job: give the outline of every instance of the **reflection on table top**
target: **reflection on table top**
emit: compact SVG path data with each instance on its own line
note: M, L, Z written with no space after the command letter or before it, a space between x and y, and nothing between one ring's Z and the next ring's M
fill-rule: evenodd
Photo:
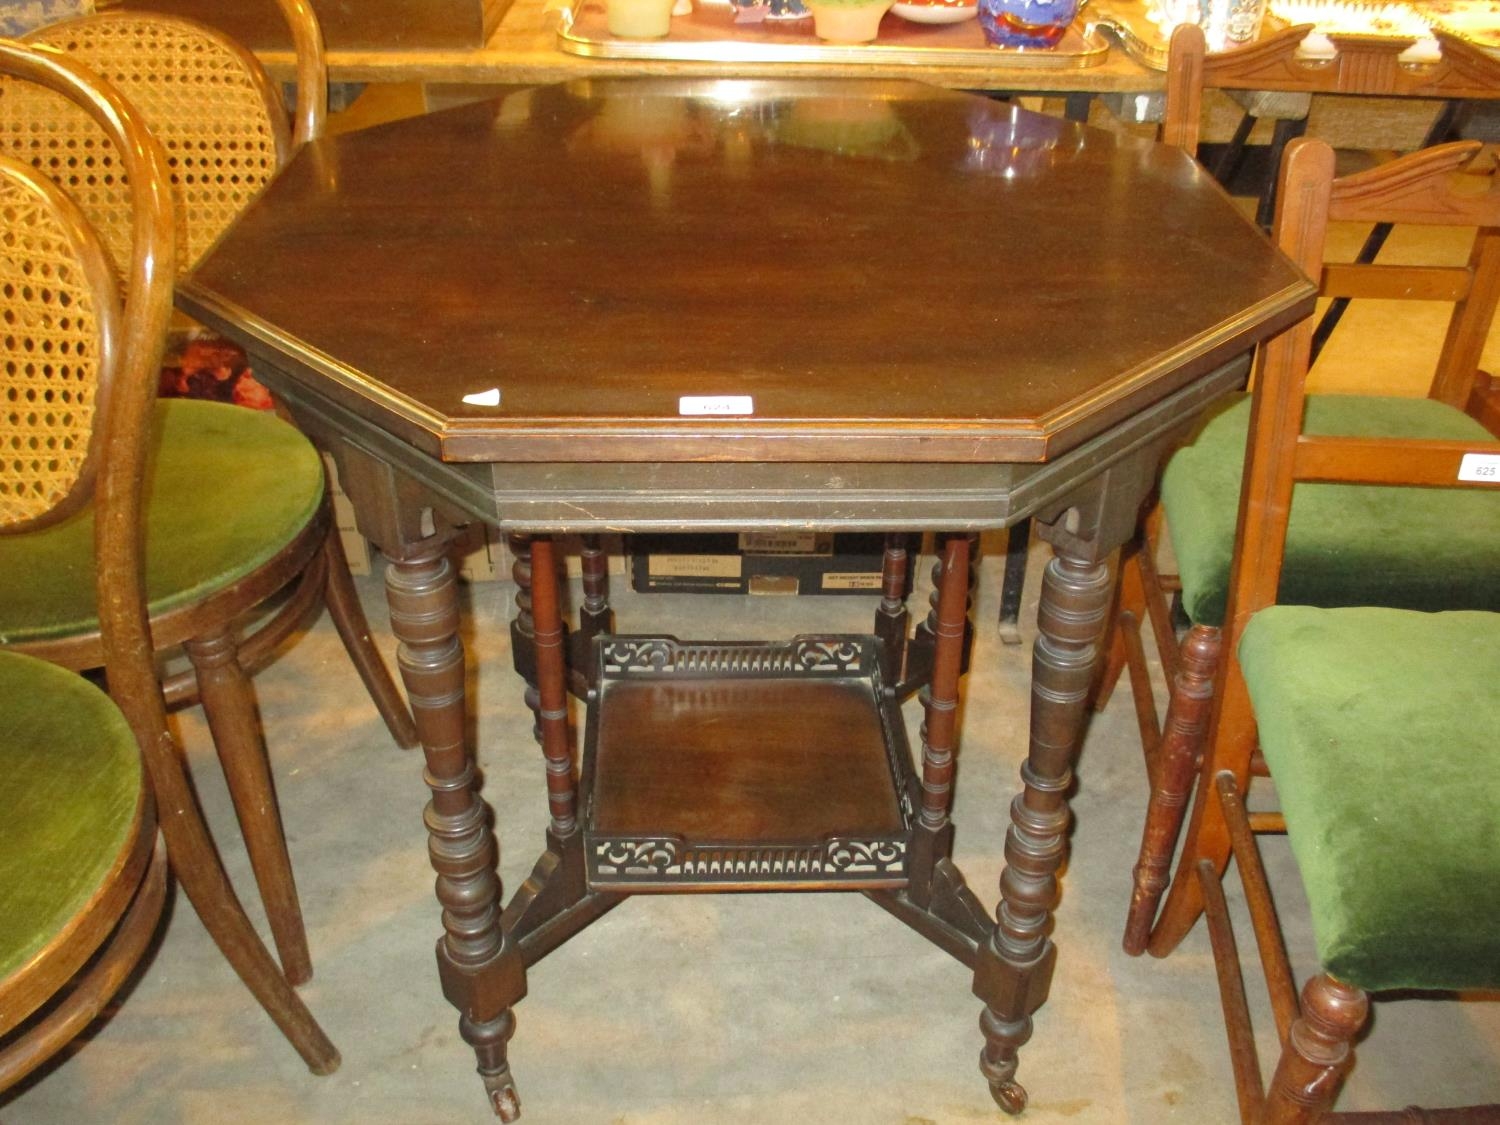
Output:
M585 460L986 462L1041 461L1076 445L1206 373L1306 307L1311 288L1182 152L917 83L623 80L514 89L498 99L320 141L304 150L181 289L188 312L247 333L337 401L445 460Z

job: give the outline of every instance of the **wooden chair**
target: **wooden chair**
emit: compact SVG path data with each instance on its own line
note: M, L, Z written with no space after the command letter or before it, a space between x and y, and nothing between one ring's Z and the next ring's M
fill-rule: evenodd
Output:
M1204 89L1222 89L1243 100L1250 94L1273 105L1288 97L1328 94L1432 99L1441 103L1421 147L1458 139L1467 102L1500 98L1500 59L1468 42L1441 31L1434 32L1441 50L1437 62L1402 64L1399 56L1416 41L1406 38L1349 34L1327 36L1336 52L1332 59L1300 57L1299 52L1313 25L1290 27L1244 48L1209 55L1201 29L1185 25L1176 29L1169 47L1168 79L1161 139L1197 155ZM1278 168L1283 147L1305 127L1305 114L1301 120L1278 119L1269 153L1271 168ZM1348 302L1337 299L1324 313L1314 339L1314 359L1340 319ZM1373 261L1391 231L1387 223L1374 227L1359 255L1359 261ZM1268 229L1275 197L1275 174L1260 199L1256 220ZM1230 149L1247 138L1255 119L1255 109L1248 109Z
M0 40L0 70L13 90L21 82L43 85L81 108L117 146L130 186L130 257L112 262L79 210L51 180L23 162L0 155L0 281L6 321L0 352L0 531L26 533L91 510L97 565L89 567L100 607L98 627L110 697L76 673L27 655L0 652L0 973L0 1090L14 1084L82 1031L127 978L155 931L164 900L166 856L171 854L180 884L236 969L315 1073L335 1070L339 1056L281 973L236 901L218 860L168 728L148 631L141 537L142 484L151 450L149 419L171 305L173 224L165 154L117 92L65 58ZM114 266L124 267L126 297L122 307Z
M1196 919L1173 912L1152 930L1203 744L1219 663L1248 402L1243 401L1209 423L1195 443L1175 456L1163 479L1161 504L1148 515L1141 543L1122 560L1119 612L1096 706L1104 706L1121 670L1127 667L1152 786L1123 944L1127 952L1166 955ZM1332 494L1309 493L1308 515L1296 517L1287 563L1286 600L1316 604L1376 604L1424 608L1500 608L1500 587L1484 579L1482 566L1500 567L1500 506L1477 496L1444 501L1461 507L1476 503L1481 511L1451 531L1452 513L1408 497L1389 504L1359 504L1343 510ZM1409 292L1401 293L1392 270L1378 271L1370 289L1358 290L1356 266L1331 267L1324 279L1327 296L1423 297L1455 302L1441 356L1426 399L1380 404L1357 396L1313 396L1313 425L1391 426L1390 412L1412 412L1409 425L1471 427L1459 408L1478 414L1487 380L1477 368L1500 294L1500 245L1490 232L1479 232L1465 268L1416 272ZM1204 80L1190 77L1203 61L1201 31L1189 26L1173 34L1173 56L1187 80L1174 70L1168 104L1197 101L1188 93ZM1158 722L1141 632L1149 623L1171 690L1166 716ZM1297 65L1290 52L1307 28L1232 54L1272 58L1281 68ZM1156 571L1159 532L1164 519L1181 562L1177 576ZM1197 113L1172 112L1165 136L1191 148ZM1468 557L1475 568L1464 581L1422 561L1427 557ZM1168 599L1175 591L1190 625L1179 644ZM1240 83L1269 82L1275 73L1268 63L1235 78ZM1457 63L1443 76L1428 75L1426 87L1456 88ZM1454 41L1452 58L1469 60L1469 45ZM1486 59L1484 65L1500 91L1500 65ZM1361 569L1343 565L1356 554L1367 560Z
M1304 58L1298 54L1313 25L1286 28L1242 48L1210 54L1201 28L1184 24L1175 29L1170 42L1165 112L1160 139L1197 155L1204 89L1268 92L1279 94L1332 94L1460 100L1500 98L1500 60L1472 44L1441 31L1434 32L1442 51L1438 62L1422 65L1400 63L1399 56L1413 44L1414 39L1334 33L1328 37L1336 52L1332 59ZM1278 136L1279 145L1292 138L1283 133Z
M1368 992L1500 987L1500 839L1494 828L1500 793L1495 737L1500 727L1500 612L1277 605L1288 593L1282 563L1297 537L1307 492L1316 488L1384 506L1403 490L1434 507L1465 498L1471 513L1500 502L1500 443L1456 409L1420 400L1392 415L1390 426L1319 426L1319 404L1304 394L1313 326L1309 319L1265 345L1257 371L1226 616L1227 645L1221 697L1182 861L1183 878L1206 905L1244 1122L1324 1120L1352 1061L1352 1042L1366 1020ZM1323 264L1323 243L1329 221L1394 221L1477 226L1492 249L1500 238L1500 187L1457 174L1480 146L1459 143L1422 151L1362 174L1334 179L1334 153L1321 141L1298 140L1286 151L1277 241L1303 268L1338 289L1461 293L1470 281L1461 274L1372 266L1368 286L1355 286L1349 268ZM1297 998L1253 832L1285 830L1310 904L1319 968ZM1268 1090L1263 1087L1221 877L1231 851L1246 891L1283 1051ZM1257 744L1276 786L1282 814L1247 814L1243 798ZM1420 1120L1500 1120L1500 1105ZM1467 561L1444 551L1425 563L1452 578ZM1355 554L1338 561L1353 570L1369 560ZM1415 1122L1417 1110L1379 1118ZM1492 561L1482 579L1496 585ZM1446 410L1444 424L1423 424Z
M152 422L161 442L152 459L146 565L153 640L159 653L183 646L192 666L165 681L169 705L201 698L226 775L282 965L293 984L307 981L313 969L249 677L271 658L321 598L396 742L415 745L415 726L370 637L334 524L322 462L309 441L275 416L218 403L162 399ZM168 151L177 218L177 269L188 270L289 157L294 143L277 89L251 54L210 28L172 17L113 11L47 26L29 36L26 42L65 52L116 84ZM97 667L104 656L87 568L89 531L85 517L0 545L0 568L33 579L0 587L0 644L79 669ZM127 187L119 155L93 122L46 90L15 88L0 93L0 143L63 184L94 223L115 263L127 261L133 247ZM299 88L296 142L321 131L327 84L316 24L304 0L278 0L297 31ZM286 605L241 641L242 622L288 588Z

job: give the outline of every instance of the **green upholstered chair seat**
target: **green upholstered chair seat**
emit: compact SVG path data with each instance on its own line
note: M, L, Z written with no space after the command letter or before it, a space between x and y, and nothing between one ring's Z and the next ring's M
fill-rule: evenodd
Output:
M138 747L128 724L110 699L82 676L35 658L0 652L0 981L26 964L82 910L129 848L144 777Z
M161 400L156 407L157 436L146 494L146 582L150 611L156 615L189 604L248 575L276 555L305 528L321 504L325 483L320 457L302 434L275 416L225 404L186 400ZM77 636L98 629L93 576L93 525L91 508L52 528L0 538L0 572L19 579L0 583L0 645Z
M1276 787L1309 903L1322 968L1345 982L1372 991L1400 988L1451 989L1500 986L1500 677L1500 614L1470 611L1425 613L1377 608L1318 609L1304 606L1273 606L1252 617L1238 650L1256 716L1261 746Z
M1279 603L1322 606L1376 605L1421 610L1500 608L1500 494L1484 491L1303 483L1295 488ZM1174 453L1162 478L1161 498L1182 584L1182 606L1194 625L1223 625L1248 428L1249 398L1241 395L1209 420L1192 444ZM1317 394L1308 398L1305 426L1308 433L1491 440L1487 430L1463 412L1429 399Z

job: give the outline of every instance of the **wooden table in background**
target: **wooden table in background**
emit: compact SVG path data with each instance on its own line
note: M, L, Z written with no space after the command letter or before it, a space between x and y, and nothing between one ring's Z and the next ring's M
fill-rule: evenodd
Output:
M689 889L859 890L972 968L986 1042L980 1068L1005 1109L1024 1104L1015 1064L1052 977L1051 921L1084 705L1111 599L1109 556L1130 533L1164 447L1209 403L1242 381L1252 345L1312 309L1313 290L1184 153L917 83L656 79L513 88L497 99L308 145L179 291L186 311L237 339L309 433L336 456L362 530L388 556L387 589L433 796L425 817L445 929L438 955L442 983L502 1117L519 1111L504 1052L530 965L631 894ZM736 645L613 635L599 557L587 558L582 624L569 634L561 621L553 533L781 529L890 531L885 587L871 634ZM1029 742L993 921L953 864L950 810L972 534L1028 517L1054 549L1041 592ZM513 636L547 764L551 827L534 872L501 912L494 840L464 738L464 658L448 543L453 527L479 519L528 545ZM934 611L908 630L903 532L942 531ZM907 750L899 703L920 690L927 714L918 762ZM581 777L568 720L568 690L588 702Z

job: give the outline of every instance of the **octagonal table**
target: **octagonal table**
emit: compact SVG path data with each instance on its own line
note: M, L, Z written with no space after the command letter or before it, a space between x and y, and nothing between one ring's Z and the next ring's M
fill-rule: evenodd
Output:
M387 590L432 795L425 817L445 929L437 950L441 979L500 1116L520 1112L505 1053L529 965L631 894L692 889L825 889L863 892L973 969L985 1040L980 1067L1002 1107L1018 1111L1017 1054L1046 995L1055 953L1049 934L1084 706L1111 599L1109 556L1128 536L1164 449L1213 400L1243 382L1252 345L1312 310L1313 289L1182 152L914 83L699 80L599 81L509 90L495 100L317 142L304 149L181 288L182 307L245 345L259 375L338 462L361 529L388 556ZM587 539L581 625L568 632L560 615L554 533L770 529L888 531L882 593L871 633L730 644L613 634L598 547ZM1053 547L1040 600L1029 744L993 920L953 864L950 812L973 534L1032 517ZM449 532L477 519L513 534L520 596L512 634L546 762L551 824L536 870L501 911L492 834L464 740L464 673ZM941 531L933 611L908 629L906 532ZM907 747L898 706L920 688L927 716L918 761ZM587 703L581 777L568 720L569 689Z

